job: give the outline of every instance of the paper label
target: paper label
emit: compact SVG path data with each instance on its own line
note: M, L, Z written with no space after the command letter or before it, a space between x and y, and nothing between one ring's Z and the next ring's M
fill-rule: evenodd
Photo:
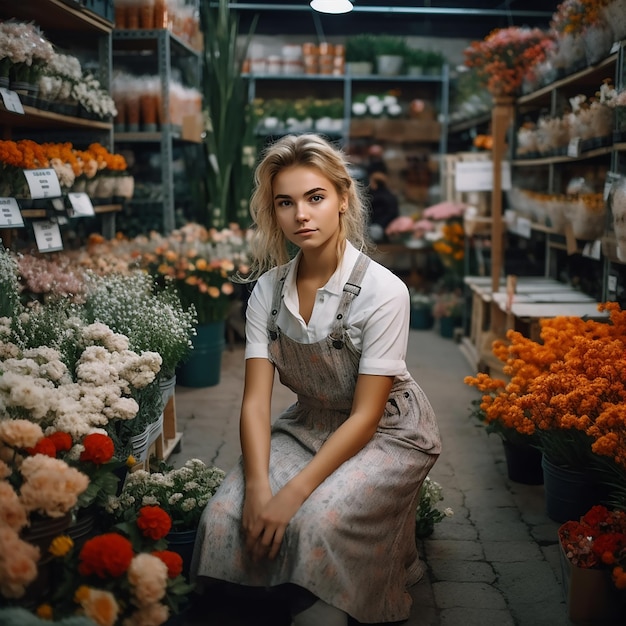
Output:
M569 141L567 152L567 156L575 158L580 156L581 137L574 137Z
M23 170L29 189L31 198L36 199L57 197L61 196L61 190L58 178L53 168L46 169Z
M20 99L18 94L15 92L6 88L0 88L0 94L2 97L3 103L6 109L11 112L20 114L24 114L24 110Z
M473 191L493 191L493 172L494 166L492 161L461 161L456 163L455 170L455 184L456 190L460 192ZM507 161L502 161L501 168L501 190L511 190L511 174L510 163Z
M582 252L582 256L593 259L598 260L602 259L601 258L602 244L601 240L596 240L592 242L587 242L584 246Z
M23 227L24 223L17 200L14 198L0 198L0 228L19 227Z
M45 252L58 251L63 249L63 245L60 231L58 223L46 220L32 222L37 245L40 252Z
M94 216L95 214L94 208L88 195L82 192L78 193L73 192L68 194L68 198L71 204L70 217Z

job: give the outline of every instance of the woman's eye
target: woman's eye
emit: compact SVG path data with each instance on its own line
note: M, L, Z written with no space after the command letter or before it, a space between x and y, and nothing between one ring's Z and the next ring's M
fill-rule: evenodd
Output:
M319 202L323 200L323 196L319 195L315 194L317 195L311 196L310 200L313 202Z

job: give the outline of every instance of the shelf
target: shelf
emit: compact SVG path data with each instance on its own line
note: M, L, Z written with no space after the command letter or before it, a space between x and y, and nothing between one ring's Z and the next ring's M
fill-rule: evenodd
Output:
M581 161L611 154L614 150L622 150L626 149L626 144L617 144L613 145L605 146L583 152L575 157L564 155L524 159L515 159L511 161L511 164L517 167L533 167L554 164Z
M45 209L24 209L20 211L22 217L30 219L37 218L45 218L50 216L50 211ZM110 205L94 205L94 214L105 214L118 212L122 210L122 204L112 204Z
M97 121L79 117L69 116L28 106L23 106L24 114L15 113L7 110L0 101L0 126L8 125L13 129L23 128L36 129L44 128L49 130L54 122L55 129L60 126L66 128L78 128L83 129L87 128L97 130L110 131L113 126L112 122Z
M22 0L13 0L9 6L0 6L0 17L36 22L45 31L55 30L61 31L83 32L87 30L107 34L113 30L113 23L101 16L88 10L83 6L71 0Z
M259 74L247 73L241 75L247 78L254 80L270 80L319 81L381 82L443 82L444 76L421 76L399 75L394 76L376 75L363 75L343 74L339 75L327 74Z
M167 29L130 29L128 30L117 30L113 31L113 39L116 45L114 53L121 52L123 53L132 52L142 53L146 51L157 52L158 40L162 38L168 38L173 45L171 51L176 54L184 54L198 57L203 53L193 48L189 44Z
M492 115L491 110L478 116L468 119L449 123L448 130L449 134L456 134L473 128L479 126L490 123Z
M606 76L606 70L615 66L618 58L618 53L616 52L607 57L598 63L587 67L555 81L531 93L519 97L516 102L518 107L525 107L529 105L535 107L544 102L550 102L553 91L571 85L578 87L589 86L596 90ZM613 71L610 77L613 78Z
M158 143L162 141L165 132L174 140L194 143L201 143L201 139L192 139L187 137L183 137L182 128L178 126L171 126L163 131L147 132L140 131L136 132L115 132L115 139L116 143Z

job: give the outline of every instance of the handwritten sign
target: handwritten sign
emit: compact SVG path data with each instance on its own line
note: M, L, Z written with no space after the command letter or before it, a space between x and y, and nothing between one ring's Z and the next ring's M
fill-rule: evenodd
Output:
M0 228L23 227L24 224L17 200L14 198L0 198Z

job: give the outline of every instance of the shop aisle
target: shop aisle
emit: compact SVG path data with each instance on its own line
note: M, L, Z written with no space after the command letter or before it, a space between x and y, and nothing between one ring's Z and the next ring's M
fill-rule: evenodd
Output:
M470 403L478 393L463 383L464 375L474 374L454 340L440 337L435 330L411 330L407 362L410 371L429 397L438 417L444 450L429 475L443 486L444 505L453 508L454 515L437 524L433 535L420 543L420 551L428 567L425 577L411 591L414 601L410 619L402 624L409 626L565 626L569 624L561 586L558 547L556 536L558 524L549 520L545 512L543 486L528 486L508 481L501 442L495 435L488 436L481 424L469 417ZM203 389L176 387L178 427L183 433L181 450L170 459L175 466L194 456L227 470L235 463L239 453L238 418L243 376L243 344L238 344L224 353L220 385ZM220 591L190 612L184 626L289 626L279 598L230 596ZM293 394L278 385L272 413L277 414L293 400Z

